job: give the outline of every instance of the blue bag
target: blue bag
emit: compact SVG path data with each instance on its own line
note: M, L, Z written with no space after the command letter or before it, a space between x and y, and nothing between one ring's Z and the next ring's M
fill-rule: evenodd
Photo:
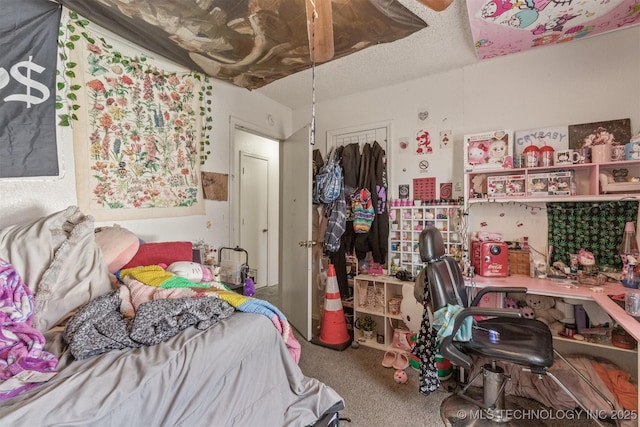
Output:
M333 150L331 150L329 154L328 161L321 167L316 176L316 181L313 190L313 204L326 204L331 203L337 199L341 193L343 174L342 168L333 155Z

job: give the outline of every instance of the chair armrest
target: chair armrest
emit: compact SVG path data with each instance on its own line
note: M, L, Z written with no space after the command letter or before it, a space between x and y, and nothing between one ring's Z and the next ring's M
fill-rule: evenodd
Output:
M440 351L443 356L457 366L461 366L467 369L471 368L472 364L472 358L468 355L463 353L453 345L453 340L461 326L465 318L478 315L483 316L499 317L518 318L522 317L520 310L477 307L470 307L462 310L456 315L451 334L443 338L440 344Z
M484 287L486 288L481 288L477 295L474 298L470 305L472 307L477 306L480 300L485 294L490 293L500 292L509 293L525 293L529 290L525 287Z

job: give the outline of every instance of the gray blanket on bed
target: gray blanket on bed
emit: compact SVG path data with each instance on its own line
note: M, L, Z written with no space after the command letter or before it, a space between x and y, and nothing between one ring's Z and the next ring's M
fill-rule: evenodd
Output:
M119 291L115 290L97 298L85 305L70 319L65 328L63 336L73 356L80 360L112 350L154 345L166 341L181 331L191 326L204 330L212 326L221 319L228 317L235 312L234 307L221 299L210 297L161 299L146 302L140 305L133 318L125 318L120 311Z

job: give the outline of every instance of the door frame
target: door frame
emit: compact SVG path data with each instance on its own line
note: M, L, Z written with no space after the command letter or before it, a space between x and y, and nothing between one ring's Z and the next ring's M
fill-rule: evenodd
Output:
M236 130L241 130L248 133L275 141L278 145L279 152L284 138L281 133L274 129L268 129L243 120L233 116L229 116L229 170L230 188L228 200L229 229L228 232L228 246L239 246L240 234L240 192L240 181L239 177L240 155L235 138ZM275 242L276 247L279 247L279 230L269 233L269 247ZM277 219L280 215L279 210L275 216L277 225L278 223ZM276 273L278 268L278 263L276 263ZM276 277L280 276L278 271ZM267 276L267 285L269 280Z
M250 258L249 266L257 269L259 280L256 280L257 287L269 286L270 267L269 245L271 238L268 230L265 244L264 263L264 267L261 272L260 265L261 254L248 251ZM267 174L266 184L267 206L264 213L266 220L265 228L269 230L270 219L268 201L272 191L269 181L271 166L269 157L240 150L239 151L239 168L244 167L243 162L243 158L251 158L266 162ZM244 186L243 173L239 170L239 207L240 221L238 233L238 239L240 246L246 250L250 249L246 244L247 242L242 234L242 220L247 217L247 213L246 208L242 206ZM260 236L254 236L259 240Z

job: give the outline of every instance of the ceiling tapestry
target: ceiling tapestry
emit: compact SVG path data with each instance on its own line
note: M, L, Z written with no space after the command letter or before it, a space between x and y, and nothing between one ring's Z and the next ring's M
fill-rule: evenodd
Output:
M598 1L568 0L468 0L467 4L470 23L477 55L481 59L485 59L518 52L535 47L571 41L635 25L640 22L640 2L636 0L620 0Z
M305 0L57 0L62 4L93 22L140 46L188 68L248 89L256 89L276 80L311 67L307 26ZM332 0L335 54L333 59L340 58L373 45L390 42L403 38L427 26L425 22L412 13L396 0Z

